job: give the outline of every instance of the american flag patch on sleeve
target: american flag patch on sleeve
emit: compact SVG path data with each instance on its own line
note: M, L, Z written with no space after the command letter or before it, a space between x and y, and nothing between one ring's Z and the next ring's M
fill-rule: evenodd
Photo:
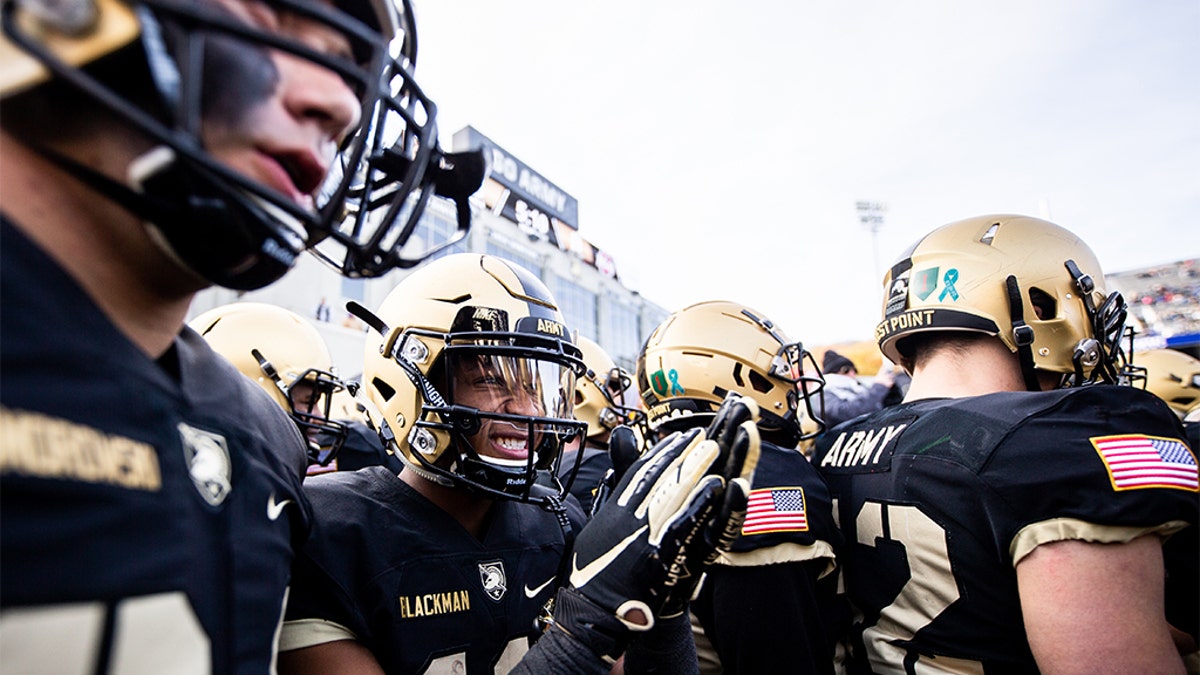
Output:
M1200 491L1196 458L1184 443L1175 439L1145 436L1139 433L1113 436L1094 437L1090 440L1107 468L1113 488L1118 491L1145 488L1171 488L1195 491Z
M777 487L753 490L749 493L747 514L742 529L742 535L762 534L772 532L807 531L808 527L805 506L805 499L803 487Z

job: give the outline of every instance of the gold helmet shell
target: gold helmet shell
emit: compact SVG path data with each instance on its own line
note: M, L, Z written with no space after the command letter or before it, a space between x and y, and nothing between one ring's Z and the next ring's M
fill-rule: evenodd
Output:
M1133 358L1134 364L1140 369L1145 369L1145 388L1163 400L1182 418L1190 411L1200 405L1200 361L1179 350L1165 348L1136 353Z
M1106 293L1103 272L1092 250L1078 236L1051 222L1019 215L988 215L954 222L934 230L905 251L884 277L883 319L876 328L876 338L883 354L897 364L905 361L904 339L925 333L961 332L996 336L1021 357L1027 385L1034 389L1035 371L1060 374L1064 383L1080 384L1101 379L1115 382L1121 359L1120 340L1126 316L1126 305L1119 293Z
M217 307L195 317L189 325L203 337L213 350L227 359L243 374L258 384L285 411L290 415L310 442L312 461L325 465L332 461L345 440L347 431L343 423L331 418L334 398L348 388L335 373L332 357L327 345L315 326L300 315L279 306L253 302L240 302Z
M649 427L658 434L678 426L706 425L730 392L754 399L760 411L759 426L763 432L776 432L773 441L788 447L813 434L801 428L800 400L810 418L816 419L810 401L825 383L812 356L800 343L791 341L764 313L731 301L708 301L692 305L670 315L650 334L637 365L638 386L648 409Z
M376 420L389 449L420 475L439 484L462 487L497 497L528 500L538 470L557 469L563 443L582 433L584 425L573 418L575 378L585 370L580 353L551 293L535 275L514 263L489 255L462 253L433 260L406 277L389 293L375 314L362 317L377 330L366 341L362 385L372 420ZM455 369L482 359L503 360L505 372L530 373L537 381L524 385L540 397L539 415L502 414L457 404L451 381ZM475 451L470 440L484 420L497 419L528 429L531 441L526 462L504 465Z

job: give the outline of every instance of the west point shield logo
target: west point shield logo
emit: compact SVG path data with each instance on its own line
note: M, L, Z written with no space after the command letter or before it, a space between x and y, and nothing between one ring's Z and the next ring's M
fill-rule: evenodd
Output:
M661 396L666 396L668 389L666 377L663 370L659 369L650 375L650 382L654 392Z
M221 435L192 427L184 423L179 423L178 427L181 437L185 460L190 476L198 491L208 504L215 506L221 505L231 491L232 472L230 455L226 441Z
M492 600L499 602L505 594L507 586L506 574L501 560L479 563L478 566L483 589Z
M939 267L934 267L917 272L912 281L912 289L919 299L924 300L930 296L937 287L938 273Z

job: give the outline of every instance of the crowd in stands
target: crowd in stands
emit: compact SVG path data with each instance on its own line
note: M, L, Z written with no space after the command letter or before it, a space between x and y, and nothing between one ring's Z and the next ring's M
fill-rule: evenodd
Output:
M1140 335L1169 337L1200 332L1200 259L1192 258L1172 263L1107 275L1109 284L1123 293L1129 304L1131 321Z

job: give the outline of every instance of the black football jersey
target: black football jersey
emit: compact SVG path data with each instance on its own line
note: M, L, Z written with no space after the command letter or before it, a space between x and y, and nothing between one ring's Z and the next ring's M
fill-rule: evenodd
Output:
M0 652L6 672L164 673L169 672L265 673L273 662L276 632L282 617L295 541L307 530L308 507L301 491L305 446L294 422L260 389L213 352L199 335L185 327L166 356L156 363L125 338L70 277L6 221L2 224L0 284L4 321L0 342L0 495L3 525L0 529Z
M1184 537L1197 528L1197 459L1182 441L1179 423L1160 400L1141 390L1107 385L1040 393L1001 393L961 399L925 400L899 405L839 427L820 438L812 460L827 478L847 544L838 552L847 596L861 615L849 637L853 652L849 672L905 673L922 670L922 663L935 658L940 672L1038 672L1022 626L1015 562L1039 543L1086 536L1098 541L1117 540L1112 528L1136 528ZM1169 563L1168 575L1198 576L1195 549Z
M388 673L451 673L488 674L507 671L523 656L538 633L535 620L558 586L556 578L568 539L554 515L535 505L502 500L493 503L485 536L479 541L457 521L383 467L369 467L356 472L340 472L311 477L305 484L316 515L311 537L298 558L282 643L286 649L328 641L308 637L309 618L340 625L366 646ZM570 511L572 533L581 527L583 516L576 505Z
M763 442L750 493L749 508L739 539L709 569L692 609L727 672L785 672L798 674L831 672L836 624L834 552L841 535L834 522L829 491L823 479L800 451Z

